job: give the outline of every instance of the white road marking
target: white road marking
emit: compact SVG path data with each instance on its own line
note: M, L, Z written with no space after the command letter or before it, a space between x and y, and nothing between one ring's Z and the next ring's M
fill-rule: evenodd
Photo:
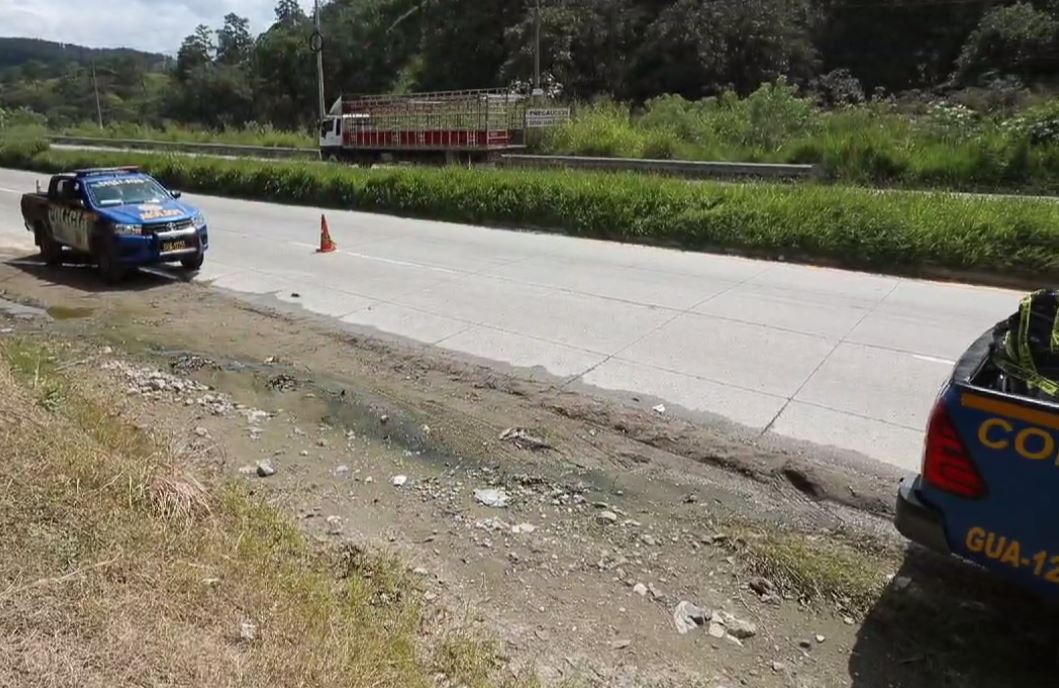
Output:
M418 268L440 272L448 274L461 275L468 274L465 272L433 265L419 263L386 258L337 249L336 252L341 254L398 266ZM319 245L300 243L302 242L286 242L290 245L302 248L317 249Z
M0 187L0 192L3 192L15 194L20 194L23 192L17 191L19 190L9 189L4 187Z
M919 360L936 363L948 366L952 366L956 364L956 361L952 360L917 354L912 354L913 357Z

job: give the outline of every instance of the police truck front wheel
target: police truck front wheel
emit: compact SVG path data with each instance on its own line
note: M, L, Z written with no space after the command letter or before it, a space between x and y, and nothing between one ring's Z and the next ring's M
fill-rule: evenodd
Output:
M52 238L50 230L38 226L35 231L36 242L40 250L41 257L47 265L53 267L61 265L62 259L62 246Z
M181 259L181 265L186 269L190 271L196 271L200 269L204 260L204 252L200 251L193 256Z
M98 268L101 276L107 283L114 284L119 282L125 277L127 270L125 266L121 264L117 257L115 247L112 241L108 241L105 239L96 244L96 259Z

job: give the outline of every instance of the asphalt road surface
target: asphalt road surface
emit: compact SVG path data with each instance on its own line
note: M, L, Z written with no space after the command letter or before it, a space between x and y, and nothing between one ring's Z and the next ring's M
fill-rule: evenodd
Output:
M719 417L763 441L800 441L834 456L865 457L908 471L919 466L924 420L953 362L977 336L1016 309L1019 292L912 280L854 272L352 212L325 211L339 251L317 255L320 209L190 195L185 198L205 211L213 244L198 278L253 299L280 300L334 319L342 324L417 341L571 387L587 386L647 407L663 402L666 412ZM0 247L33 249L31 236L23 228L17 200L41 175L0 169Z

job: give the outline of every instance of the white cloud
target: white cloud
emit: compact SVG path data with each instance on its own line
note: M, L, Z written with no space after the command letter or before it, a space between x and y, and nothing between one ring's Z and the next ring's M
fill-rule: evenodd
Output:
M275 0L0 0L0 35L39 38L96 47L129 47L150 51L174 54L185 36L192 32L196 25L205 24L216 30L222 25L224 15L230 12L249 18L252 32L256 34L266 29L273 21ZM311 6L311 0L301 0L303 6Z

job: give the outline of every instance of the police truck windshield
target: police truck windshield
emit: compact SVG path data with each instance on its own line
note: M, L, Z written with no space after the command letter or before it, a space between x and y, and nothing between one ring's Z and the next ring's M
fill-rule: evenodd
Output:
M171 198L170 194L161 186L152 180L141 177L99 180L87 182L88 190L95 205L100 206L111 206L150 203L160 202Z

